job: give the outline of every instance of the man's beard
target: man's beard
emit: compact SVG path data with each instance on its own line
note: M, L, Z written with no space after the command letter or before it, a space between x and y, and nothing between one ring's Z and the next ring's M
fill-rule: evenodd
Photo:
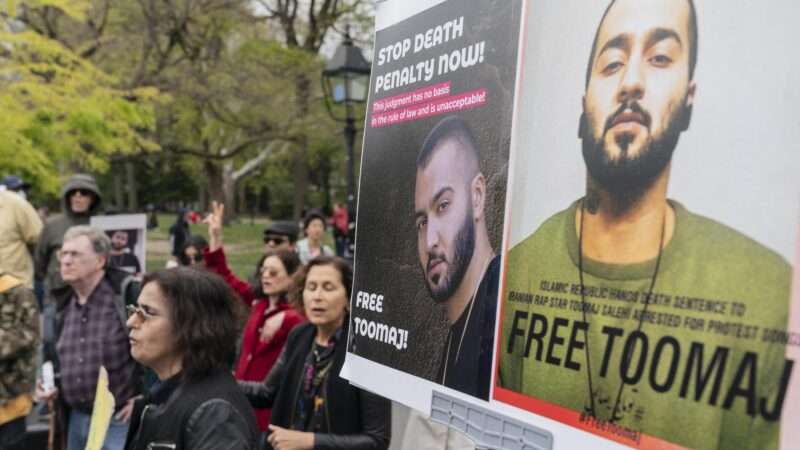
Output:
M118 251L122 251L128 246L126 245L121 245L112 243L112 250Z
M648 190L670 162L688 113L684 102L671 113L666 127L660 137L650 134L636 156L629 156L629 146L632 140L617 143L620 147L620 154L616 160L611 159L605 145L604 140L615 116L628 108L643 115L645 119L645 125L650 131L652 122L648 113L635 102L624 105L606 121L603 133L599 139L595 139L591 131L587 130L582 137L582 153L590 176L596 182L598 187L612 196L619 206L624 208L637 200ZM586 120L591 124L591 116L587 115Z
M424 270L425 284L431 296L436 303L442 303L450 299L461 283L473 256L475 245L475 225L472 219L472 209L470 205L467 209L463 223L455 237L453 244L453 261L448 261L444 252L429 253L428 263ZM437 276L436 281L440 282L436 286L432 286L428 276L432 263L437 260L444 260L447 264L447 271Z

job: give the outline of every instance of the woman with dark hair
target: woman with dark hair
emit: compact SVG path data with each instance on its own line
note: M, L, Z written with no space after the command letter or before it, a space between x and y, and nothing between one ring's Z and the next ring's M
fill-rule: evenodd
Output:
M305 320L294 304L290 302L289 294L294 285L293 276L302 266L296 254L290 251L282 251L270 252L261 257L256 267L256 282L253 286L237 277L228 267L222 245L222 221L224 213L224 205L213 202L212 207L212 214L205 219L209 229L209 247L204 253L204 260L208 269L220 275L250 309L249 317L242 334L241 347L238 362L235 369L235 376L237 380L258 381L263 380L277 359L291 330ZM268 409L260 409L256 411L259 428L265 432L270 421Z
M305 238L297 242L296 246L298 254L302 263L307 264L312 259L318 256L325 255L331 256L335 254L332 249L322 243L322 239L326 230L326 220L324 214L318 210L310 210L304 217L303 224L304 228Z
M193 235L188 240L183 247L178 258L179 265L185 266L198 265L203 262L203 252L208 246L206 239L201 236Z
M146 396L135 403L130 429L125 446L125 450L168 449L202 450L221 449L249 450L256 448L258 430L253 412L227 368L230 344L237 336L237 322L234 309L233 292L219 277L204 270L181 267L154 272L145 276L137 305L129 305L128 325L132 357L156 373L160 381Z
M270 431L267 441L271 448L278 450L344 449L367 450L385 449L389 447L391 414L389 401L354 386L338 376L345 359L348 321L348 309L353 271L345 261L338 257L320 256L309 262L303 284L302 299L304 309L309 322L298 327L290 334L283 352L267 377L260 383L239 381L240 386L254 407L272 407Z

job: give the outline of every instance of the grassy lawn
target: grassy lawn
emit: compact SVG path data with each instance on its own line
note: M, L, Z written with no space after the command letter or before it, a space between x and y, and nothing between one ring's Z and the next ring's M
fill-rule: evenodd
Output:
M234 273L241 278L247 280L253 273L255 266L263 252L264 247L262 239L263 231L270 222L267 218L256 218L251 222L250 217L242 217L239 223L232 224L224 228L224 246L228 263ZM147 258L146 267L148 271L156 270L164 267L170 257L169 235L168 230L175 220L175 214L159 214L159 227L148 231L147 238ZM191 235L200 235L207 239L207 228L205 224L190 225ZM332 237L328 231L323 241L333 249L333 241Z

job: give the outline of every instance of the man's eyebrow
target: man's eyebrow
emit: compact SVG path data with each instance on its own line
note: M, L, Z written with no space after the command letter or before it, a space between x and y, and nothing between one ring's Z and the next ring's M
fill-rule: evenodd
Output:
M683 44L678 33L672 29L664 28L656 28L648 33L646 41L645 48L649 48L657 43L669 39L675 39L682 48Z
M672 29L660 27L648 32L645 43L645 48L648 48L663 40L674 39L682 46L683 44L678 33ZM605 51L613 48L625 51L629 51L632 43L632 35L625 33L618 35L606 42L597 54L599 56Z
M598 57L604 52L609 49L619 49L624 51L628 51L631 46L632 38L630 34L624 33L626 34L620 34L606 42L597 54Z
M449 186L446 186L439 189L434 195L428 205L433 205L444 195L449 192L454 192L453 188ZM418 209L415 213L415 218L425 217L426 214L424 209Z

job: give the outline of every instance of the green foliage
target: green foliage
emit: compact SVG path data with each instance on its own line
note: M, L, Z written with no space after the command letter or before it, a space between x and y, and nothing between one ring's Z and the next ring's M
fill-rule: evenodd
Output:
M154 106L159 96L158 91L152 88L120 89L118 80L101 70L87 58L82 57L59 41L29 29L19 32L6 31L5 21L0 21L0 121L4 125L0 131L0 172L19 174L31 179L38 192L53 193L58 191L60 169L65 166L95 172L107 172L112 155L155 150L160 146L145 134L155 129ZM7 5L7 10L14 11L23 4L30 12L40 8L56 8L68 20L84 20L90 4L87 0L36 0Z
M322 206L333 193L333 200L343 200L346 169L341 125L332 121L323 107L320 77L324 62L318 51L325 38L344 29L333 25L343 18L358 28L369 27L369 14L363 14L366 3L361 0L317 3L298 0L280 0L290 8L277 8L273 0L202 0L139 1L119 0L0 0L0 124L0 174L14 172L31 179L40 193L56 193L60 174L80 169L97 173L105 187L112 187L125 173L114 173L119 161L133 162L138 196L142 203L194 202L205 192L217 199L234 191L230 175L264 153L271 143L289 143L288 147L277 144L261 166L238 181L257 193L268 189L272 217L291 217L295 190L304 190L305 200L315 207ZM24 25L24 31L3 26L14 18ZM307 174L309 183L295 184ZM296 9L297 15L280 16Z

